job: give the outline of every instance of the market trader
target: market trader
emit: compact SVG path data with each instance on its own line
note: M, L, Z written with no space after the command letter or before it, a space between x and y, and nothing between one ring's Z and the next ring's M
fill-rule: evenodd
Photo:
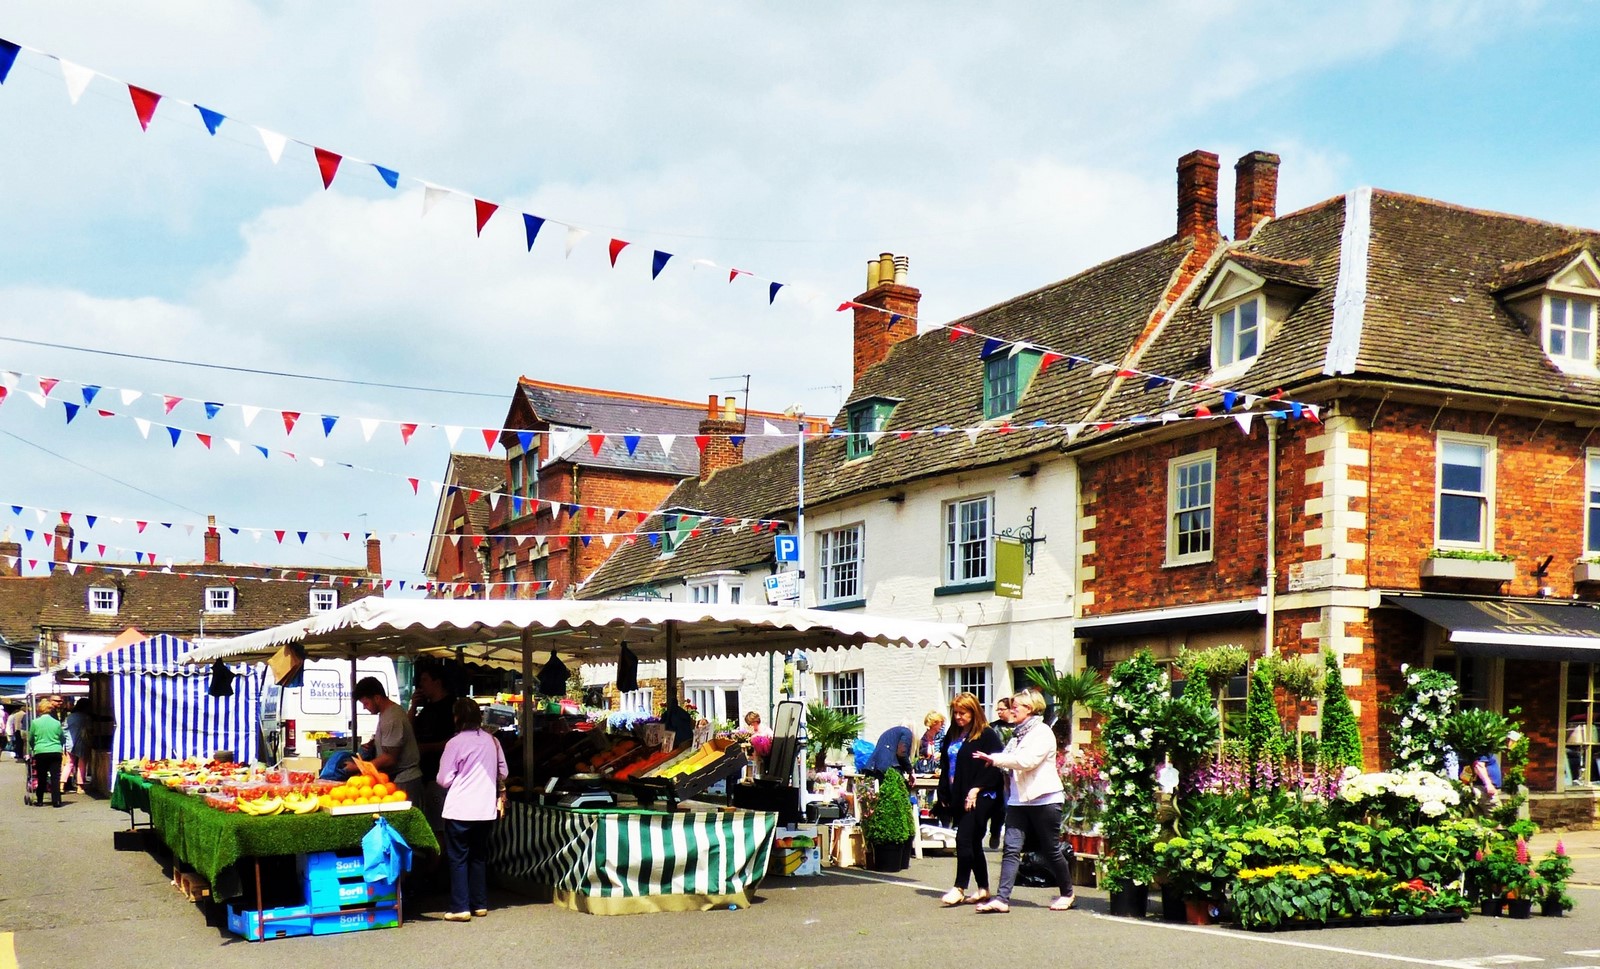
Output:
M408 800L419 806L424 803L420 755L414 731L404 708L389 698L381 681L369 675L356 683L352 696L367 712L378 716L378 725L371 742L371 762L378 770L388 774L392 782L406 793ZM352 761L347 769L354 774L358 769Z
M455 699L445 682L443 671L433 665L417 668L415 690L412 700L411 720L419 751L424 793L422 807L431 827L438 831L442 830L441 815L445 791L436 782L443 751L456 732Z

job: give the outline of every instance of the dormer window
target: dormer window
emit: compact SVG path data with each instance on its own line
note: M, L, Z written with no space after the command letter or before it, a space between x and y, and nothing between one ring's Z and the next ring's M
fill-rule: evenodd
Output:
M848 433L846 444L846 458L851 459L871 455L874 444L881 434L898 400L884 397L870 397L851 403L847 409Z
M1213 346L1216 370L1251 360L1260 354L1262 322L1261 299L1256 295L1227 308L1215 314Z
M1593 299L1552 294L1544 298L1543 342L1546 353L1555 361L1594 366L1594 342L1596 311L1596 303Z
M997 351L985 358L983 410L985 420L1002 417L1016 411L1021 397L1039 366L1042 356L1041 351L1024 348L1020 345L1012 345L1007 353Z
M106 587L96 586L88 589L88 610L91 614L104 615L116 615L119 607L119 599L118 590L114 587Z
M205 589L204 608L205 613L215 613L228 614L234 612L234 589L230 587L210 587Z

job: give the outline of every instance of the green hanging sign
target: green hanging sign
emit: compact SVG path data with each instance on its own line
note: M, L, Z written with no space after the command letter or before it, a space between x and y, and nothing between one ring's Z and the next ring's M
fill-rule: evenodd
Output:
M1019 599L1023 597L1023 580L1025 564L1025 545L1019 540L1000 536L996 540L995 553L996 575L995 592L998 596Z

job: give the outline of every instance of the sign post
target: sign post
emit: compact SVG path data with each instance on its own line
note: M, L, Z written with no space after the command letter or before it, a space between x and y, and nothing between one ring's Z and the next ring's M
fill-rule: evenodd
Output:
M996 573L995 592L997 596L1019 599L1023 597L1023 588L1025 561L1025 545L1022 540L1005 537L997 537L995 544L995 559Z

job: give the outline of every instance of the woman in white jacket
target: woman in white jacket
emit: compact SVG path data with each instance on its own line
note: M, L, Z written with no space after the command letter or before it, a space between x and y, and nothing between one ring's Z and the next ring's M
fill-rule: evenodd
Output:
M1006 813L1004 852L997 894L975 908L980 913L1009 913L1010 896L1016 880L1024 842L1030 831L1043 858L1055 878L1060 893L1049 905L1051 911L1066 911L1076 902L1070 871L1059 844L1064 795L1062 783L1056 767L1056 743L1054 734L1040 715L1047 705L1039 692L1029 689L1013 697L1014 735L1002 752L994 754L976 752L972 755L1008 771L1011 779Z

